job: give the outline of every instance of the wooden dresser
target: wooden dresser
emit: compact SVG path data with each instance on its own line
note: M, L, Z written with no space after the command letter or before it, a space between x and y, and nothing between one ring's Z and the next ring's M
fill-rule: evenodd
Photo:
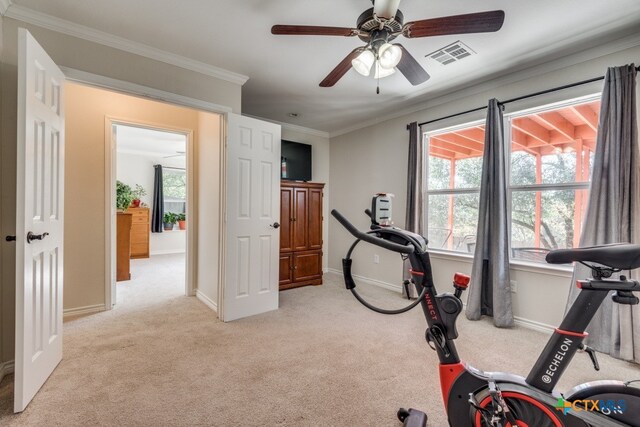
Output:
M131 239L131 258L149 258L150 222L150 208L130 208L126 211L132 214Z
M131 234L132 214L129 212L117 212L116 221L116 225L117 229L116 234L117 256L116 263L116 281L123 281L130 280L131 277L130 272L130 240Z
M289 181L281 181L281 190L280 267L279 286L280 290L309 285L322 285L323 208L323 192L324 184Z

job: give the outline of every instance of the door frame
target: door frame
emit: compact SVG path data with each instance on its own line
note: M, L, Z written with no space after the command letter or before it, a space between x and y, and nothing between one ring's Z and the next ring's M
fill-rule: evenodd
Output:
M104 76L68 67L60 66L68 81L134 96L198 110L217 114L221 116L220 137L220 222L219 227L220 237L219 248L218 297L217 316L222 319L224 290L226 241L225 235L226 231L226 206L227 202L226 191L226 178L227 158L226 154L228 119L228 114L232 112L232 108L214 103L125 81ZM105 261L105 298L107 291L111 297L111 279L110 274L111 266L110 259L108 265ZM197 239L193 238L192 242L195 246L191 257L193 265L191 280L196 282ZM105 300L105 310L111 310L113 306L110 300ZM109 127L109 140L111 140L111 131ZM107 240L110 244L110 236L106 235ZM197 182L193 183L197 186Z
M112 294L113 285L116 279L116 236L115 221L112 213L116 211L115 200L115 185L117 177L117 159L111 154L117 151L117 140L114 141L112 130L113 126L120 125L181 134L186 137L186 169L187 181L186 214L187 218L191 218L190 223L186 230L185 259L185 296L195 296L195 259L194 255L197 248L196 241L198 221L194 207L194 187L193 150L193 129L179 128L158 123L140 121L110 116L105 116L105 122L105 147L105 204L108 208L105 217L105 266L106 270L105 299L105 305L107 309L111 309L116 302Z

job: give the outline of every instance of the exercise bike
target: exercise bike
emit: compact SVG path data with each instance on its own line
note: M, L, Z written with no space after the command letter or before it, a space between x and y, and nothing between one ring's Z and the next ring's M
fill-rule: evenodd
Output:
M461 296L468 286L470 277L456 272L453 281L455 292L438 294L434 285L426 238L405 230L380 223L380 211L375 196L371 210L364 211L372 220L371 229L362 233L335 209L330 213L356 238L342 262L345 285L361 303L368 308L383 314L398 314L409 310L420 304L427 322L426 339L430 347L435 350L440 361L439 372L443 402L450 425L454 427L488 427L631 426L640 427L640 388L635 387L636 381L623 382L610 380L594 381L579 385L564 394L553 389L578 349L586 351L591 358L595 369L599 370L595 352L584 344L585 330L602 302L613 291L612 300L619 304L637 305L639 301L632 293L640 290L640 283L622 276L617 279L610 279L613 273L640 267L640 245L620 244L551 251L547 256L547 262L555 264L578 262L590 266L593 277L576 283L582 289L575 302L549 340L527 378L507 373L481 371L460 361L454 341L459 337L455 322L463 307ZM356 290L356 284L351 274L353 250L361 240L400 254L410 260L412 281L419 297L404 308L387 310L376 307L366 301ZM427 415L418 409L401 409L396 414L405 427L426 427Z

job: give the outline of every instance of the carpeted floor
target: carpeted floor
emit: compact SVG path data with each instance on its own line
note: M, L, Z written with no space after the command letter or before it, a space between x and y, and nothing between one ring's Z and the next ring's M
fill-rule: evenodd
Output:
M370 312L359 304L343 287L339 277L327 274L324 285L280 292L280 310L226 324L217 321L215 313L194 298L183 296L183 273L173 274L172 264L180 262L179 257L164 256L161 262L136 262L134 272L144 270L141 279L119 285L119 303L114 310L65 322L64 359L23 414L11 415L11 376L0 385L0 424L10 426L238 426L400 426L394 415L399 406L420 408L429 414L429 426L445 426L435 353L424 342L424 322L420 308L403 315L390 317ZM484 370L506 370L525 376L548 337L544 334L521 328L507 330L494 328L489 321L469 322L460 315L458 348L465 361ZM586 354L578 354L560 385L560 390L585 381L604 378L619 379L640 378L640 367L600 355L601 372L594 372Z

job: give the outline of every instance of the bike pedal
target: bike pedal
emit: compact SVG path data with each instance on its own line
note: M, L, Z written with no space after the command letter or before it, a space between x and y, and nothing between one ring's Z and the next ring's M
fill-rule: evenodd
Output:
M423 412L412 408L408 409L401 408L397 414L399 420L403 423L403 427L426 427L427 421L427 414Z

